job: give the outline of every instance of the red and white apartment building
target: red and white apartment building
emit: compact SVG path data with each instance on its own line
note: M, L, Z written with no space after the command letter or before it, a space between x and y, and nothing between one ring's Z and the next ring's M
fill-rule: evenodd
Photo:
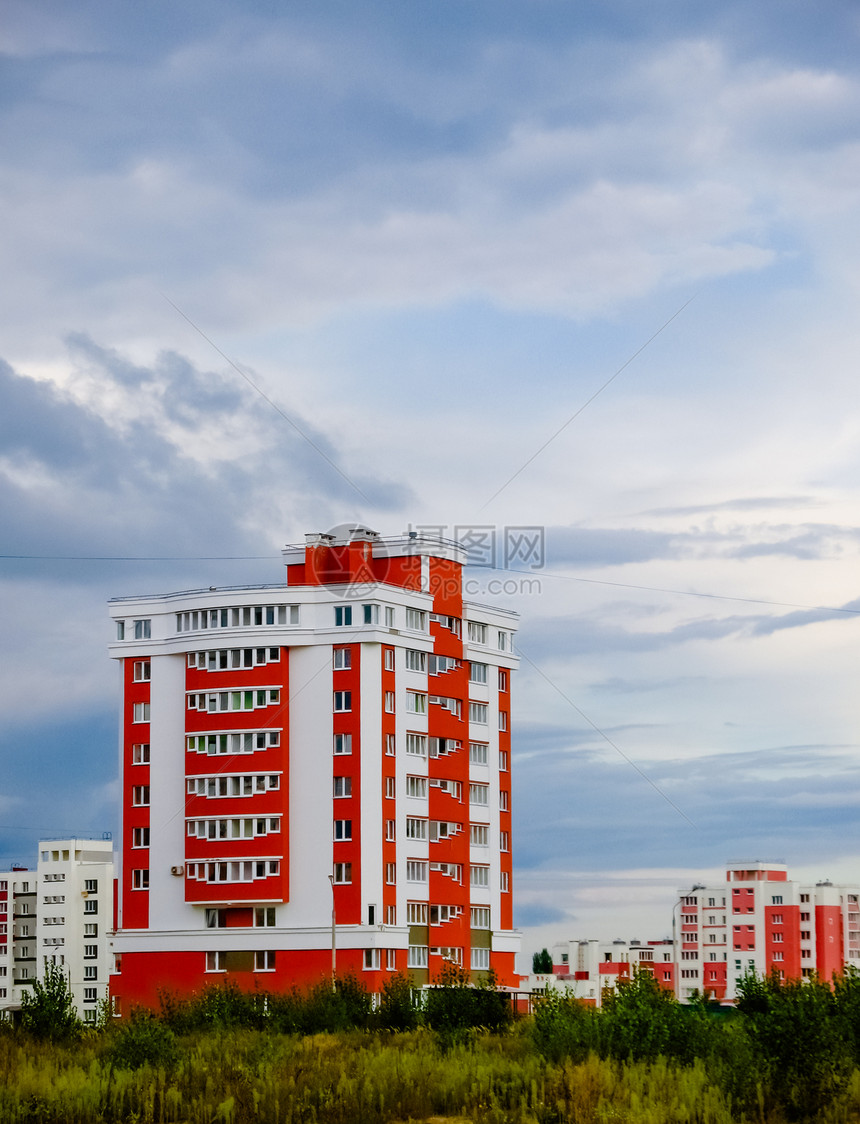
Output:
M726 872L726 882L713 887L698 885L680 895L673 908L673 940L601 943L594 941L565 941L553 947L554 973L583 998L599 1002L604 990L629 977L635 966L653 973L659 984L686 1001L695 993L707 992L712 999L729 1002L737 998L739 981L750 972L761 976L775 971L781 979L830 978L848 965L860 968L860 887L835 885L828 881L807 885L790 880L785 865L756 862L732 865Z
M360 974L374 993L387 975L408 970L416 984L430 983L447 960L479 977L492 968L502 984L514 985L519 935L512 928L510 721L515 613L463 601L464 550L457 542L413 533L390 540L361 527L307 536L305 545L285 548L286 583L278 586L216 588L111 601L118 638L109 651L121 668L121 835L112 997L118 1010L155 1003L159 989L186 993L225 976L244 987L280 988L317 981L332 971Z

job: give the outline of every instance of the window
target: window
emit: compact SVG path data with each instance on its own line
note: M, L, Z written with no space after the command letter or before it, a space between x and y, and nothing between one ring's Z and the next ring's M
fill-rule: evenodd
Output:
M396 885L396 863L386 863L386 884L391 885Z
M336 691L334 694L334 706L333 708L335 712L347 712L351 711L351 691Z
M98 956L98 944L84 944L84 959L96 959Z
M428 924L428 904L419 902L407 902L407 924L424 926Z
M88 893L98 893L98 879L86 879L84 883L84 890Z
M334 612L335 614L335 627L348 627L352 625L352 606L335 606Z
M148 890L149 886L149 869L134 869L132 872L132 888L136 890ZM91 912L86 907L92 904L98 904L87 901L85 904L85 912Z
M504 651L508 649L509 643L509 638L506 632L499 630L497 642L499 651ZM510 648L513 647L511 638Z
M147 743L139 743L132 746L132 763L136 765L139 764L150 764L150 745Z
M801 904L809 903L810 899L810 895L807 893L802 893L800 896L800 900Z
M386 949L386 971L396 971L396 949Z
M469 701L469 722L485 725L488 725L488 709L487 704L478 703Z
M772 904L779 905L783 904L783 895L774 895L771 899Z
M395 656L394 649L386 648L384 651L384 669L387 671L395 671Z
M509 852L510 848L510 841L509 832L503 830L500 834L500 842L499 846L501 852Z
M365 604L362 606L363 620L363 624L379 624L379 606L375 604Z
M97 1002L97 988L93 987L85 987L83 990L83 996L84 1002Z
M470 826L470 846L489 847L489 826L474 824Z
M469 668L469 679L470 683L481 684L486 684L488 681L488 666L484 663L471 662Z
M488 765L488 745L484 743L470 742L469 749L469 756L470 764L479 765Z
M508 715L506 711L499 711L499 731L507 731L508 727Z
M428 965L428 947L409 944L408 949L407 966L410 968L426 968Z
M151 619L143 619L133 621L134 635L134 640L151 639Z
M117 640L121 641L125 639L125 621L116 621L116 628Z
M474 929L489 929L491 926L491 912L489 907L478 907L472 906L470 913L470 927Z
M84 966L84 980L89 981L93 981L97 980L98 976L97 966L93 965Z
M387 628L395 628L395 610L393 606L385 606L385 624Z
M467 636L469 642L484 645L487 643L487 625L472 621L467 621Z
M405 652L405 664L407 670L419 672L425 672L427 665L426 654L420 651L407 649Z
M226 958L224 951L210 951L205 954L205 972L221 972L225 971L226 966L225 962Z
M423 777L413 776L407 776L407 796L415 798L425 799L427 795L427 779Z
M426 883L428 875L428 865L426 861L408 860L406 865L407 871L407 882L413 882Z
M352 734L335 734L333 740L333 751L334 755L347 755L352 753Z
M150 704L146 702L133 703L133 723L142 723L150 721Z
M427 694L411 691L407 691L406 698L406 709L408 713L421 714L426 714L427 706Z
M396 795L396 781L394 776L385 777L385 797L388 799L394 799Z
M133 668L133 678L134 682L145 682L150 680L151 674L151 665L148 659L143 661L134 661Z
M340 670L349 669L351 666L351 650L348 648L333 648L333 670Z
M509 873L503 870L500 874L500 890L503 894L509 892Z
M474 887L489 887L489 866L477 865L470 865L470 885Z
M489 786L484 784L473 783L469 785L469 803L484 806L489 805Z
M783 924L783 914L774 914L771 919L773 925Z
M138 827L132 829L132 848L147 848L150 844L150 831L149 827Z
M149 806L150 800L150 786L146 785L132 787L132 802L134 806Z
M384 696L384 700L385 712L391 714L395 713L395 691L385 691Z
M490 948L471 948L471 956L470 965L473 970L488 970L490 966Z
M500 811L508 811L509 805L509 793L505 790L501 790L499 793L499 805Z
M396 835L396 824L395 820L390 819L385 821L385 839L390 842L395 841Z
M348 776L335 776L333 779L333 798L339 798L350 797L352 794L352 778Z
M406 837L409 839L417 839L422 840L427 838L427 821L423 819L408 817L406 821Z
M186 742L188 751L208 755L245 754L267 749L280 744L280 730L257 730L251 731L188 736Z
M226 909L206 908L204 916L205 928L222 928L226 927Z
M352 820L334 820L334 841L346 841L352 839Z
M425 735L408 733L406 740L406 754L422 757L426 757L427 753L427 739Z
M346 863L335 863L333 871L334 879L334 884L350 884L352 880L352 864L348 862Z
M271 971L275 971L275 951L256 950L255 957L254 970L258 972Z
M380 951L377 949L364 949L363 966L364 970L378 970L380 967Z
M509 765L509 755L507 750L499 750L499 769L502 773L508 771Z
M276 912L275 907L257 907L254 911L254 923L255 927L274 927L276 924Z
M412 608L406 608L406 628L414 630L426 631L427 625L427 615L425 611L419 610Z
M508 689L508 672L504 669L499 669L498 674L498 688L500 692L506 692Z
M85 923L84 928L84 936L87 938L94 938L98 937L98 923Z

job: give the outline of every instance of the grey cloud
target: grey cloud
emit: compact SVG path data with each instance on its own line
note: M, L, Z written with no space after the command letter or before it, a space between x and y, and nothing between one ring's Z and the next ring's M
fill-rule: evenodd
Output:
M121 429L51 386L16 374L7 363L0 364L0 394L5 407L0 416L0 449L10 467L0 473L0 513L9 554L133 556L271 555L273 580L279 576L277 550L289 532L288 521L330 512L335 523L344 509L354 510L357 494L320 454L319 447L338 465L337 452L302 418L299 422L319 448L315 448L249 393L239 394L215 376L210 380L181 356L162 355L150 370L129 364L120 356L78 335L74 345L89 363L88 374L131 395L147 394L156 413L154 422L142 417ZM180 436L167 440L158 412L161 391L172 400L167 409L183 431L198 436L207 422L247 413L251 437L239 459L203 462L186 452ZM409 494L404 484L363 477L363 491L380 510L400 508ZM65 567L64 580L78 580L81 571ZM248 580L260 580L258 564ZM94 580L100 571L94 566L89 570Z
M700 516L724 512L766 510L785 508L791 510L806 506L818 506L820 501L812 496L798 495L794 496L778 496L738 497L714 503L651 509L642 513L646 516Z
M564 564L585 565L617 565L678 556L680 544L686 536L663 532L634 529L597 529L552 527L546 529L546 549L548 566Z
M582 755L572 749L567 757L531 761L528 772L517 774L518 796L514 814L518 867L525 871L545 867L573 870L630 868L644 852L651 866L677 866L681 855L685 864L707 868L744 855L804 863L845 852L845 841L855 835L857 798L860 794L860 764L842 746L810 745L679 758L670 761L636 760L638 767L696 824L693 828L632 768L610 754Z

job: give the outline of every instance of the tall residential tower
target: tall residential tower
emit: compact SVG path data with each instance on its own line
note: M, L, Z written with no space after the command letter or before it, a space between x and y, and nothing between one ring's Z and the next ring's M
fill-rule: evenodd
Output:
M155 1002L159 989L187 992L225 975L243 987L275 989L316 981L331 970L334 945L337 973L353 971L375 992L388 974L409 970L416 984L429 983L447 960L479 977L492 968L501 982L513 985L518 936L512 929L511 876L510 695L515 614L463 601L464 550L456 542L413 534L390 540L360 526L306 536L306 545L284 549L285 585L218 588L111 601L118 639L111 647L122 677L121 764L122 800L116 970L110 986L118 1008Z

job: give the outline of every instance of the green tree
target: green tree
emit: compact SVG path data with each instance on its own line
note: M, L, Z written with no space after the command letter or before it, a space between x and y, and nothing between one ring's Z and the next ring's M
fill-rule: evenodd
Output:
M420 993L412 985L406 973L398 973L382 981L380 1001L375 1017L375 1025L387 1030L396 1031L414 1030L420 1023L422 1014Z
M763 979L751 973L739 983L737 1008L743 1017L743 1023L764 1072L767 1088L790 1120L810 1120L815 1118L845 1091L853 1066L853 1045L840 1012L840 1000L844 1001L844 994L837 995L826 982L816 978L782 981L775 971Z
M545 948L538 952L533 953L532 969L534 974L551 974L553 971L553 963L551 953Z
M69 982L60 967L45 959L44 977L42 981L34 980L31 986L22 995L22 1027L35 1037L55 1041L73 1038L79 1033L81 1025L77 1015Z
M660 1055L685 1064L691 1062L699 1049L708 1019L699 1006L684 1009L670 992L661 988L651 972L637 968L630 980L620 980L615 990L605 992L599 1024L600 1052L602 1056L623 1060L653 1060Z

